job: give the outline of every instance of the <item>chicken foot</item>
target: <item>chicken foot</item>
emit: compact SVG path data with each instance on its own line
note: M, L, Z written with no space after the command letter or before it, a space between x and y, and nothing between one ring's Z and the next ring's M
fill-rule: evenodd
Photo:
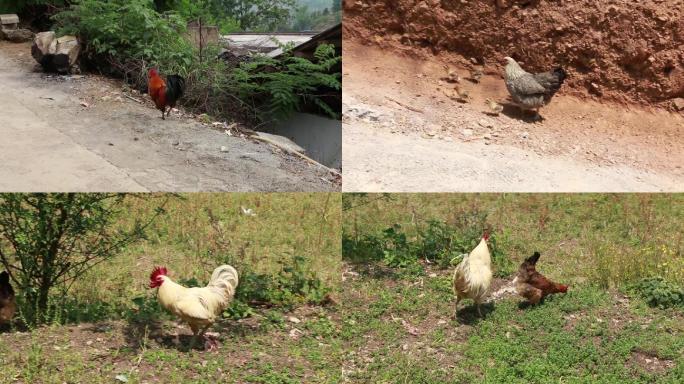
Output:
M458 310L458 305L461 300L461 297L457 297L456 303L455 306L455 315L457 318ZM477 311L479 316L481 317L483 316L481 310L481 303L477 302L476 301Z

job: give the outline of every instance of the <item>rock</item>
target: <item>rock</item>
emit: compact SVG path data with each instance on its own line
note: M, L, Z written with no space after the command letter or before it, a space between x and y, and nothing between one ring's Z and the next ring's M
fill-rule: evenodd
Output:
M526 131L522 133L521 136L524 140L525 139L529 137L529 133Z
M80 53L80 44L78 40L75 36L64 36L57 38L54 32L50 31L36 34L31 50L32 55L37 62L46 70L54 70L64 73L69 72L71 68L76 62Z
M20 29L8 30L4 30L2 31L4 35L5 39L6 39L15 43L21 43L31 41L34 37L34 33L28 29L18 28Z
M289 316L287 319L288 321L292 323L297 324L301 322L301 320L296 317L292 316Z
M590 85L590 90L594 93L598 95L601 95L602 93L600 86L597 84L592 82Z
M220 149L221 152L227 152L229 151L227 147L225 146L221 146Z
M290 151L302 153L306 153L305 149L293 141L286 137L278 135L261 132L258 132L256 136L264 138L268 141L273 142L282 147Z
M493 126L494 125L486 120L482 119L478 121L478 123L479 125L485 128L492 128Z
M467 128L462 130L462 134L467 137L472 136L473 132L473 130L469 128Z
M672 100L672 104L675 109L675 110L680 111L684 110L684 98L679 97Z
M33 57L41 66L46 67L50 65L53 56L56 51L56 45L57 45L55 32L51 31L46 32L41 32L36 35L31 49L31 53Z

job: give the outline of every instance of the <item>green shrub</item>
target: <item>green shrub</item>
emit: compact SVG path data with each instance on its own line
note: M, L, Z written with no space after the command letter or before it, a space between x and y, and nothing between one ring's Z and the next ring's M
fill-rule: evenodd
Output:
M125 72L131 61L148 66L156 65L169 73L174 72L186 74L191 66L193 51L191 45L183 36L186 30L185 20L173 13L162 15L155 11L152 0L75 0L70 7L54 16L60 34L76 34L85 46L83 55L102 69L113 66Z
M246 269L242 274L233 303L226 313L231 317L245 317L251 313L245 306L281 307L288 310L299 304L321 304L325 302L331 289L324 285L311 269L305 258L299 256L295 256L283 263L280 271L276 275L255 273Z
M301 108L305 103L312 103L332 118L339 118L338 114L319 97L314 94L316 90L323 88L329 89L333 92L341 92L341 72L330 73L334 67L341 62L341 57L336 55L334 46L329 44L320 44L314 53L315 60L311 61L307 59L294 56L289 50L280 58L271 58L264 56L259 56L250 62L244 63L234 70L234 78L238 93L242 99L252 104L256 108L263 119L281 118Z
M684 288L675 284L671 283L660 277L649 277L631 285L629 289L645 300L650 306L662 308L677 307L684 307Z
M434 263L442 269L449 268L461 261L461 256L470 252L479 242L482 236L482 228L487 228L486 215L468 213L449 223L432 219L428 220L426 225L418 228L416 238L409 240L401 225L396 224L386 229L379 235L367 234L355 239L347 234L343 234L342 245L343 257L354 262L373 261L381 260L390 267L408 269L415 271L421 259ZM495 276L507 276L514 271L516 267L506 255L500 243L503 237L497 233L491 233L488 243L492 260Z

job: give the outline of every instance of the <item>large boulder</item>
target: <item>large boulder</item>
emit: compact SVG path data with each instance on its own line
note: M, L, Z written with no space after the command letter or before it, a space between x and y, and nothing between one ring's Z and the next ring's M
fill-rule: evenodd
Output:
M16 29L6 29L2 31L4 35L5 39L16 43L20 43L27 42L32 40L34 36L33 32L27 29L21 28Z
M71 68L77 61L80 50L80 44L78 40L75 36L64 36L57 38L54 32L50 31L36 34L31 51L33 57L45 70L56 71L63 73L69 72Z

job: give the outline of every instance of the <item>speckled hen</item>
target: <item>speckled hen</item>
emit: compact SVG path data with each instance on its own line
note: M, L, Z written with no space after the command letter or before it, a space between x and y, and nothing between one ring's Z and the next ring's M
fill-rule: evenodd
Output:
M548 104L553 96L560 88L567 76L566 71L559 67L547 72L532 74L524 71L516 61L509 57L505 57L507 64L505 68L505 83L508 90L515 105L524 110L534 110L537 118L541 118L538 112L540 108Z

